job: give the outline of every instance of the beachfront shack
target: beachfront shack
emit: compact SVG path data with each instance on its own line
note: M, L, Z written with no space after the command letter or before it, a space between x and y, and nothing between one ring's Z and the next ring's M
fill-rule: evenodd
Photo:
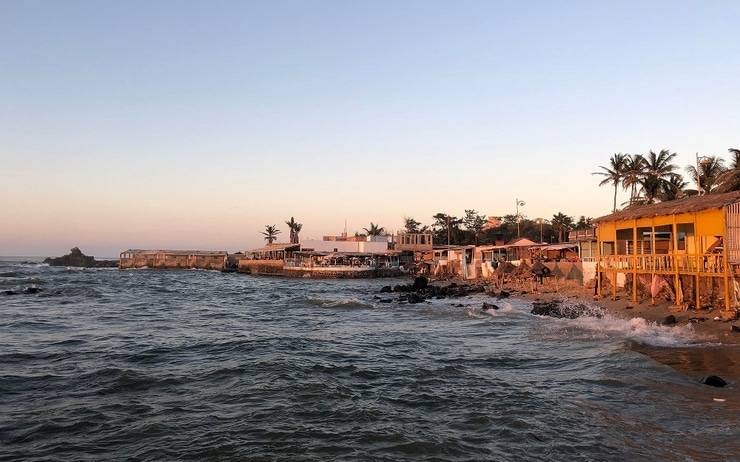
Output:
M544 244L535 242L527 238L522 237L513 240L504 246L507 253L506 260L512 262L531 260L532 250L540 248L547 244Z
M727 314L738 308L738 281L740 277L740 191L723 194L713 194L633 207L596 219L599 255L597 268L598 294L610 289L612 298L616 298L618 286L626 286L633 302L638 301L638 292L648 292L653 299L666 289L675 304L696 307L721 306Z
M198 269L225 270L227 267L228 255L226 251L171 250L152 250L130 249L120 253L119 258L119 269L125 269L144 268L167 269Z
M476 250L476 246L472 245L443 245L439 246L435 246L432 252L432 275L437 277L452 276L460 277L464 279L473 279L477 277L475 261Z

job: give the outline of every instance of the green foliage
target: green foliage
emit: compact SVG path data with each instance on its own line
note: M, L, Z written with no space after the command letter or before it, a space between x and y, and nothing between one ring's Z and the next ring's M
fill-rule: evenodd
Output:
M378 225L371 222L368 228L363 228L363 229L366 233L366 235L371 236L379 236L384 234L385 230L384 228Z
M265 225L265 231L260 234L264 234L264 239L268 241L268 244L272 244L276 239L278 234L282 233L281 232L276 226L277 225Z

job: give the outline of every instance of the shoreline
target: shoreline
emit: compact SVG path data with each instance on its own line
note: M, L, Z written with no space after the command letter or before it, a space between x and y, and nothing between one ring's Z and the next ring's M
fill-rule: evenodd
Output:
M675 308L670 302L662 301L651 307L649 300L634 304L627 298L618 296L616 300L612 300L608 297L596 298L591 294L592 290L582 287L566 286L553 289L547 281L538 292L532 292L529 287L524 288L515 284L507 283L503 285L502 290L509 292L511 297L522 299L531 302L568 302L596 306L618 318L626 320L641 318L650 323L671 327L681 328L690 325L698 337L722 346L735 346L740 345L740 332L732 332L732 326L740 326L740 321L715 321L714 317L719 317L721 311L718 307L710 310L683 310ZM482 282L455 280L448 280L459 284L476 285ZM662 324L667 316L672 316L676 319L674 324ZM433 281L438 284L443 281Z

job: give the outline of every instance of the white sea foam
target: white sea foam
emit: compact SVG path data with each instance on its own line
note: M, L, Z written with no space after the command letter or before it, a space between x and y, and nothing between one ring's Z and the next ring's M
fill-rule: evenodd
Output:
M695 331L692 324L677 326L664 326L640 317L626 319L615 316L594 305L588 305L587 315L573 319L561 319L559 325L569 328L576 328L575 332L571 331L570 334L585 335L590 338L611 338L620 337L641 343L656 346L685 346L699 343L703 340Z

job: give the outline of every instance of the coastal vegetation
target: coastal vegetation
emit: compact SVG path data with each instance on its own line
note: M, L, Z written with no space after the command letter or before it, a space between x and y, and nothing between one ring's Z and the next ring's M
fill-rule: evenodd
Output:
M285 222L289 228L290 232L290 244L299 244L299 234L302 229L303 224L299 223L295 221L294 217L291 217L290 220Z
M385 230L384 228L377 224L375 224L371 222L368 228L363 228L367 236L375 237L376 236L380 236L384 234Z
M264 239L268 241L268 244L272 244L277 238L277 235L281 233L281 232L276 225L265 225L265 230L266 231L262 232Z
M610 186L614 188L613 211L618 209L618 194L620 187L629 193L629 199L621 205L626 207L674 200L693 195L703 195L740 190L740 149L732 148L728 150L731 156L729 167L721 156L696 156L696 164L685 167L689 182L679 171L679 167L674 162L677 155L664 148L658 152L650 150L646 155L615 153L606 165L599 167L599 171L592 173L601 177L600 186ZM690 188L691 181L696 188Z

